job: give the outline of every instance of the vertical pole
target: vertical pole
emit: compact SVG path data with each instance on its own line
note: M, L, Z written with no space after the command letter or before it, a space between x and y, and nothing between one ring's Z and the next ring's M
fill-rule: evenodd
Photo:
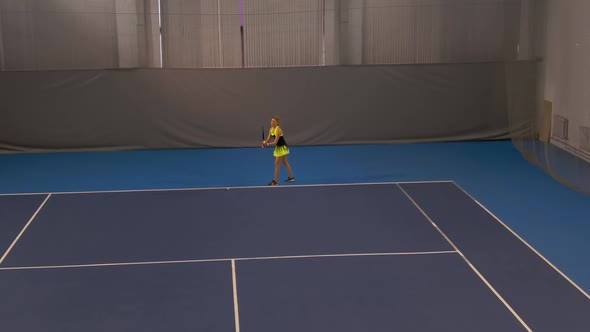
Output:
M326 64L326 0L322 0L322 65L325 66Z
M160 59L160 68L163 68L163 51L162 32L163 32L162 25L162 9L161 0L158 0L158 9L159 29L159 39Z
M218 47L220 63L220 67L224 67L223 55L222 36L221 12L221 0L217 0L217 4L218 24Z
M245 24L244 15L244 1L246 0L240 0L240 28L241 48L241 52L242 68L245 68L245 55L244 36L244 22Z
M4 47L3 36L2 27L2 23L1 14L0 16L0 71L6 70L5 69L5 60ZM0 5L1 7L1 3Z

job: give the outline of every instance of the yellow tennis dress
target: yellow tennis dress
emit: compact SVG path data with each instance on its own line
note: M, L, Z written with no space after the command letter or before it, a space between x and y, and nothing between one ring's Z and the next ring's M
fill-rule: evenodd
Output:
M289 154L289 149L287 143L282 134L281 135L278 140L273 154L275 157L279 157L284 156ZM276 136L276 133L279 127L277 125L275 128L271 128L271 139L274 140Z

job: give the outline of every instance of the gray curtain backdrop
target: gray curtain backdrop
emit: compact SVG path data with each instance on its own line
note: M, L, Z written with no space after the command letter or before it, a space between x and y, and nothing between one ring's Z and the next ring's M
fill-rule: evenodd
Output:
M158 69L0 72L0 151L101 150L212 147L254 147L260 145L262 125L267 130L271 115L280 115L289 145L318 145L490 139L507 138L509 130L506 108L504 63L484 64L403 65L257 69Z

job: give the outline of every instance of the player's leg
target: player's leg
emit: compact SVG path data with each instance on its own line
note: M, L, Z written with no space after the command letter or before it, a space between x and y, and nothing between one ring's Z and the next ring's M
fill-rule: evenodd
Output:
M275 157L275 161L274 163L275 169L274 178L273 183L274 181L274 185L278 184L278 180L280 172L281 161L281 157Z
M295 180L292 170L287 158L287 155L286 155L282 157L281 157L283 165L284 165L288 173L289 177L286 181L289 182L294 182Z

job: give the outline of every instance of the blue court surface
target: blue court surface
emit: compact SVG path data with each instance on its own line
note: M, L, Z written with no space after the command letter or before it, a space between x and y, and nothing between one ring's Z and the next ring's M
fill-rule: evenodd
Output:
M449 181L327 185L296 185L276 187L248 187L0 195L0 254L0 331L85 331L240 331L244 332L311 331L495 331L590 331L590 299L587 294L455 182Z

